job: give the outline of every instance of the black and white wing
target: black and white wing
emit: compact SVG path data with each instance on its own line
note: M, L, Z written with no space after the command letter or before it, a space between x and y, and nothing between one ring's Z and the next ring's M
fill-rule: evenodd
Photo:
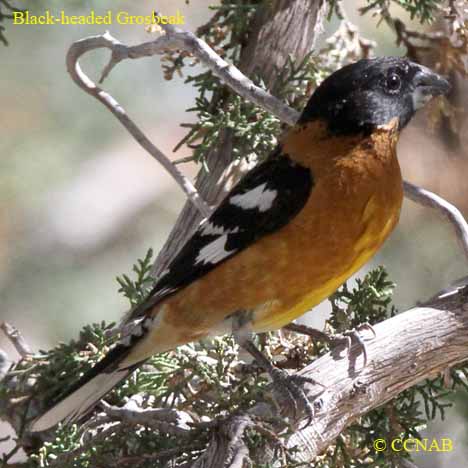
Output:
M250 171L230 192L208 219L202 222L194 234L182 248L160 278L145 302L131 313L130 320L134 319L169 295L198 279L220 264L252 244L258 239L286 225L305 205L313 186L313 180L310 170L298 164L277 150L274 155Z

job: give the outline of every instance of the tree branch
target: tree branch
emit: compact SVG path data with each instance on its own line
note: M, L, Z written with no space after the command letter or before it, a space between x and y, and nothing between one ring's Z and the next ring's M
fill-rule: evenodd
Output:
M300 115L293 109L261 88L257 86L235 66L227 62L222 58L205 42L192 33L170 24L160 24L163 34L153 41L128 47L113 39L115 46L111 48L112 52L110 61L103 71L100 82L107 77L112 68L121 61L128 58L136 59L165 53L169 50L180 49L190 53L208 68L212 73L243 98L248 100L267 110L289 125L294 125Z
M77 41L71 45L66 58L67 69L73 80L80 88L106 106L110 111L122 124L126 129L143 148L164 167L186 194L191 203L193 203L204 217L208 217L211 213L211 209L200 196L198 192L188 178L184 176L180 170L156 147L127 114L123 108L111 95L95 85L95 84L82 70L79 64L79 60L81 56L90 51L102 48L108 48L113 51L118 50L122 51L125 47L116 40L107 32L102 35L93 36Z
M357 418L392 399L404 390L430 377L442 373L449 367L468 359L468 286L464 285L448 293L444 292L428 302L375 325L376 338L366 342L368 355L368 365L362 369L362 356L357 345L353 346L348 359L339 358L332 352L322 357L302 370L297 374L312 377L327 388L324 393L320 386L309 386L308 397L313 400L320 393L320 406L310 427L292 436L288 445L300 444L304 451L304 459L312 459L319 454L348 426Z
M468 283L440 293L429 301L374 326L376 337L366 341L368 360L367 366L363 368L363 356L359 345L352 346L348 356L342 357L338 347L296 373L314 379L318 383L307 385L306 394L317 410L311 426L302 430L291 431L283 418L277 418L279 408L269 399L261 400L251 409L208 424L212 427L210 443L200 458L184 468L216 468L220 466L241 467L243 460L248 460L249 454L243 438L245 430L250 428L267 436L267 448L273 453L283 441L287 447L297 447L296 455L304 462L309 462L319 455L350 425L358 418L396 397L403 391L426 379L445 373L448 368L468 359ZM104 422L116 421L115 431L121 431L120 426L126 427L137 424L178 434L188 441L197 429L188 429L184 422L186 413L170 409L139 408L128 405L121 408L104 405L104 411L109 419ZM300 414L297 420L290 419L295 428L301 427L306 414ZM273 430L267 431L259 421L268 421ZM281 410L287 406L280 405Z
M194 421L187 413L170 408L141 408L135 400L131 399L125 406L121 407L110 406L103 401L100 404L103 408L106 415L112 420L119 421L123 423L135 425L143 425L156 428L170 434L175 434L179 437L186 437L190 432L190 428L186 423Z
M183 468L214 468L218 467L229 468L242 468L245 466L244 462L249 462L249 451L243 439L244 433L246 429L254 425L252 419L247 415L232 416L218 425L217 430L214 431L209 445L201 457L198 458L195 463L192 463Z
M33 354L31 349L20 332L12 325L6 322L2 322L0 327L4 333L13 345L22 358L26 358Z
M404 192L406 197L415 202L423 206L433 208L450 222L455 231L455 234L464 253L466 258L468 259L468 224L459 210L453 205L441 197L423 188L417 186L405 181L404 184Z

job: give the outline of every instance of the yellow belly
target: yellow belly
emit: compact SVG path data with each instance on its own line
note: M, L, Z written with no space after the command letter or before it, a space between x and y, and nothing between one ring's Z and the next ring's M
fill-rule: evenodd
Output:
M393 208L383 213L377 197L372 197L367 204L362 217L363 232L354 245L352 254L349 263L341 265L341 269L321 284L313 288L291 307L285 309L280 302L273 302L266 307L259 307L254 315L252 327L255 332L262 332L274 330L282 327L299 317L331 295L351 276L372 258L392 231L398 220L400 211L401 203L395 203ZM384 219L381 218L384 213Z

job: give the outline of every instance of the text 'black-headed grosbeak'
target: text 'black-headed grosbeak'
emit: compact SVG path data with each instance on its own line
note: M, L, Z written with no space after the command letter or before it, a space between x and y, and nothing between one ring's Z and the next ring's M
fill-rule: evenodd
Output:
M397 223L403 198L402 179L396 153L396 145L400 131L407 125L414 113L432 97L448 92L449 82L428 69L403 58L385 57L363 60L344 67L327 78L314 92L296 125L289 131L269 158L257 166L236 185L207 220L203 222L159 278L146 300L132 312L130 318L135 324L132 334L118 344L60 400L31 424L31 431L43 431L62 421L68 422L80 418L117 384L152 355L170 350L180 345L215 334L231 333L236 328L250 332L263 332L277 329L289 323L326 298L375 254Z

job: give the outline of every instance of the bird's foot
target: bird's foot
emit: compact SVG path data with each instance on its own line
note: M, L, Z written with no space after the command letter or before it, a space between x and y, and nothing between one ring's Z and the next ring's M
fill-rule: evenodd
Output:
M288 374L285 370L272 366L268 371L271 378L275 400L280 413L287 413L292 415L294 421L298 420L298 409L307 417L305 424L300 428L303 429L310 425L314 417L315 411L314 406L314 402L309 400L304 388L305 384L310 384L324 386L312 378L294 374Z
M313 402L311 403L308 398L304 388L305 384L310 384L319 385L324 388L324 386L311 377L307 377L295 374L290 375L286 371L274 366L271 362L255 345L250 339L243 339L241 346L254 357L256 363L268 373L272 380L273 394L276 403L280 414L292 415L293 421L297 421L300 415L305 414L307 417L305 428L310 424L314 416L314 409Z
M368 357L367 347L365 342L376 337L376 333L373 327L368 323L363 323L357 327L341 334L333 335L330 338L330 344L335 350L340 346L344 346L345 352L343 357L349 357L351 348L353 344L353 340L357 344L364 359L363 368L367 367ZM363 331L370 331L373 336L365 338L362 334Z
M364 363L363 367L366 367L368 359L367 347L366 346L365 341L376 337L376 333L373 327L368 323L364 323L353 329L340 334L331 335L304 325L291 323L285 327L286 329L309 336L313 339L325 342L331 346L334 350L344 346L345 352L343 357L348 357L354 340L357 343L364 357ZM372 338L366 338L361 335L362 331L369 331L373 334Z

